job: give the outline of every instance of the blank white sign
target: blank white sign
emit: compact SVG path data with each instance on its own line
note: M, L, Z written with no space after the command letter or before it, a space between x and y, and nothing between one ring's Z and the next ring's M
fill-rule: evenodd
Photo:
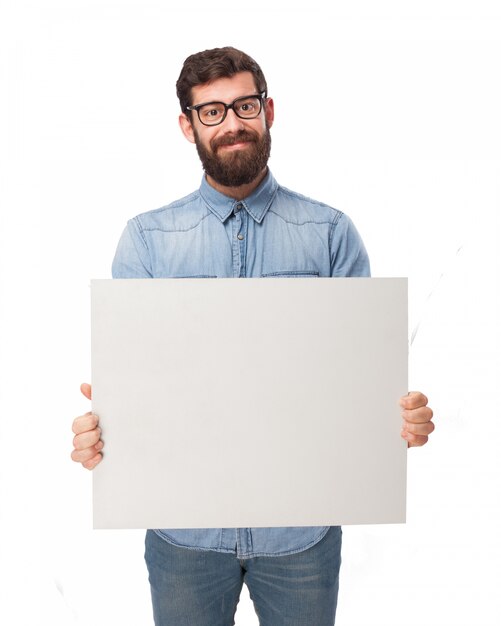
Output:
M93 411L99 415L105 443L103 462L93 471L94 528L179 528L301 526L405 522L406 494L406 442L400 438L401 419L398 399L407 392L407 279L342 278L274 279L141 279L92 281L92 361Z

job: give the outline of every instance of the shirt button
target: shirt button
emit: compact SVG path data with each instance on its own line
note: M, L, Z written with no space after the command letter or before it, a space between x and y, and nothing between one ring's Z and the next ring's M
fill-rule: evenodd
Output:
M242 234L238 234L237 237L239 240L243 240L244 239L244 235Z
M242 209L242 205L243 204L239 203L235 205L234 212L237 213Z

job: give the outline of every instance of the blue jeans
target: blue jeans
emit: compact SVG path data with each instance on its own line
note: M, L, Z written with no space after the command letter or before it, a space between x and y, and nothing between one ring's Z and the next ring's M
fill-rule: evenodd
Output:
M322 540L310 548L292 555L238 559L234 554L177 547L165 541L151 530L147 530L145 558L149 572L155 626L233 626L236 609L243 583L247 585L261 626L334 626L338 592L342 532L340 527L332 527Z

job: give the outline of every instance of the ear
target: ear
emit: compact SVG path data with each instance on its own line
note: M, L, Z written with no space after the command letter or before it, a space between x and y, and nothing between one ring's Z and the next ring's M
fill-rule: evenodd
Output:
M195 143L195 138L193 129L192 124L190 120L186 114L183 113L179 115L179 124L183 133L187 140L191 142L191 143Z
M272 125L274 120L274 103L272 98L266 98L264 105L265 109L265 118L267 122L269 129Z

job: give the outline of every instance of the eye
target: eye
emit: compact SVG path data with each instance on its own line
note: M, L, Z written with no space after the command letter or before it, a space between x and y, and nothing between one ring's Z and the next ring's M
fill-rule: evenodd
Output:
M252 112L256 109L256 105L254 101L250 100L247 100L243 102L238 104L238 109L243 112L248 112L246 113Z
M208 122L213 121L223 116L224 112L224 106L218 103L209 103L201 108L199 111L202 120L206 120Z
M252 96L238 100L235 104L235 108L238 115L243 118L252 118L256 117L259 113L260 109L260 100L257 98Z

